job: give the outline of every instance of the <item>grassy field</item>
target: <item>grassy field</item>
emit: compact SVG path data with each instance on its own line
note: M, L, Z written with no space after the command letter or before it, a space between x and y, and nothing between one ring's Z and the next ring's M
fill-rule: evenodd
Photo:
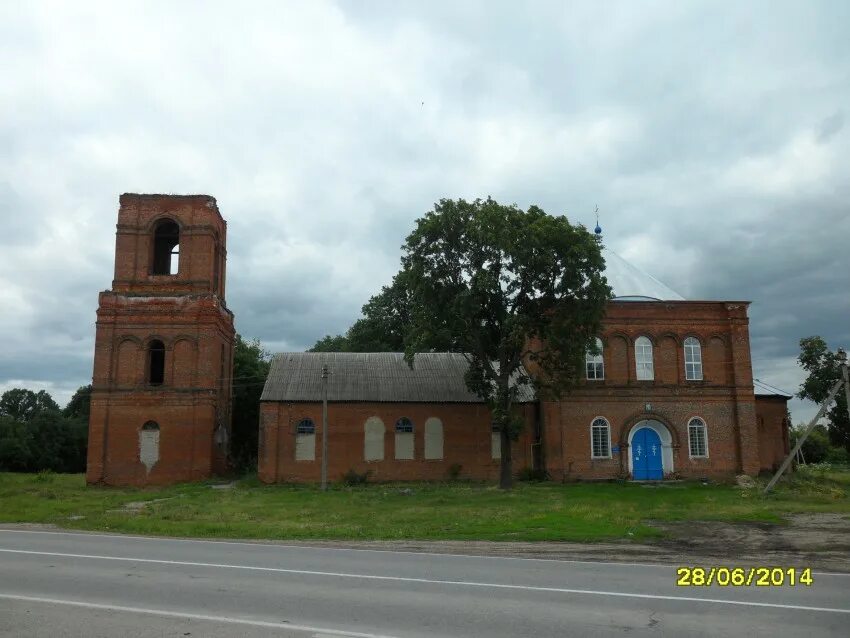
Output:
M507 494L490 485L462 483L430 484L383 484L349 488L337 486L325 493L308 486L265 486L250 478L238 481L232 489L213 489L211 483L185 484L159 489L86 488L82 475L0 473L0 523L50 523L66 528L172 536L260 539L414 540L581 541L651 538L660 534L649 521L713 520L782 522L785 514L805 512L850 512L850 472L824 472L796 476L765 498L758 489L745 490L731 485L704 485L693 482L669 483L653 487L634 484L520 484Z

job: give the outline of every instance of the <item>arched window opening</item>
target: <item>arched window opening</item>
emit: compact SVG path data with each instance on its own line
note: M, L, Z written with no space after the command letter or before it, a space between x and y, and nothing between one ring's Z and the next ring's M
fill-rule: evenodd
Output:
M172 220L162 220L156 227L154 234L154 241L152 275L177 275L179 268L179 226Z
M591 455L593 459L611 458L610 426L607 420L603 418L597 418L593 420L591 427Z
M158 340L154 340L150 342L148 350L148 381L149 385L162 385L164 381L165 361L165 347L162 341Z
M414 457L414 428L413 423L408 417L402 417L395 423L395 458L399 460L412 460Z
M703 375L701 352L701 346L699 340L693 337L687 337L684 342L685 365L686 377L687 380L703 380Z
M689 448L690 457L695 458L703 458L708 457L707 438L707 430L705 422L699 418L692 418L689 422L688 426Z
M315 460L315 432L316 428L312 419L304 418L297 424L296 429L295 461L311 461Z
M435 460L443 459L443 425L440 419L435 417L431 417L426 420L424 427L424 459Z
M586 355L586 378L589 380L604 380L603 344L600 338L596 338L595 341L597 354L595 354L589 350Z
M654 380L653 350L652 342L646 336L641 336L635 342L635 351L636 375L638 380Z
M493 423L491 426L491 459L501 459L501 432L497 424Z
M160 427L155 421L147 421L141 428L139 432L139 460L146 468L148 474L159 459Z

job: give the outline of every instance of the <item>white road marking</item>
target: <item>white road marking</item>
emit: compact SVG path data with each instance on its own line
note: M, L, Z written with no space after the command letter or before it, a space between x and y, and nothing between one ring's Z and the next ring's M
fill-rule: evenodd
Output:
M219 616L137 607L131 607L109 604L104 604L70 600L6 594L0 594L0 599L29 602L64 605L103 610L127 612L168 617L207 621L222 623L253 626L258 627L310 632L316 634L349 638L395 638L391 636L315 627L289 623L256 620L226 616Z
M850 614L850 609L820 607L723 599L661 595L551 587L475 582L364 574L342 573L269 567L155 559L36 551L0 548L0 552L13 554L36 555L157 564L230 569L329 577L445 585L485 588L562 593L658 600L682 601L812 611Z
M670 569L678 564L624 562L549 558L539 558L434 552L421 552L405 550L338 547L330 547L311 545L296 545L261 541L257 542L165 537L99 533L14 529L0 528L0 533L43 534L82 537L98 537L152 541L195 543L213 543L221 545L230 545L254 547L271 547L325 551L388 553L433 557L438 556L501 560L547 562L625 567L644 567ZM850 573L812 571L815 575L850 577Z

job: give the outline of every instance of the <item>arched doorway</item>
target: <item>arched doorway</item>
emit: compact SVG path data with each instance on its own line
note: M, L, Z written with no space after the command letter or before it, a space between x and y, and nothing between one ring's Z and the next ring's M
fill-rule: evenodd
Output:
M664 475L673 471L673 460L672 437L669 431L664 424L656 420L645 420L636 424L631 430L628 437L629 451L629 470L634 480L661 480Z

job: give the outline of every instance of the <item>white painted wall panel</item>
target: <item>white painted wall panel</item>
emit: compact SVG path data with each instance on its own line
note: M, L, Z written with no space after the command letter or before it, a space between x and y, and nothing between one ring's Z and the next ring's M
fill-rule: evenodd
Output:
M491 459L501 459L501 433L497 432L491 432Z
M378 461L384 459L384 441L385 427L383 421L378 417L373 416L368 418L364 425L364 459L367 461Z
M316 437L315 433L311 434L296 434L295 457L295 461L315 461Z
M414 433L410 432L397 433L395 435L395 458L399 460L412 460L414 457Z
M139 432L139 452L140 460L145 466L148 474L159 459L159 446L160 434L159 430L148 430L144 429Z
M432 417L426 420L424 427L424 459L443 459L443 426L441 420L435 417Z

